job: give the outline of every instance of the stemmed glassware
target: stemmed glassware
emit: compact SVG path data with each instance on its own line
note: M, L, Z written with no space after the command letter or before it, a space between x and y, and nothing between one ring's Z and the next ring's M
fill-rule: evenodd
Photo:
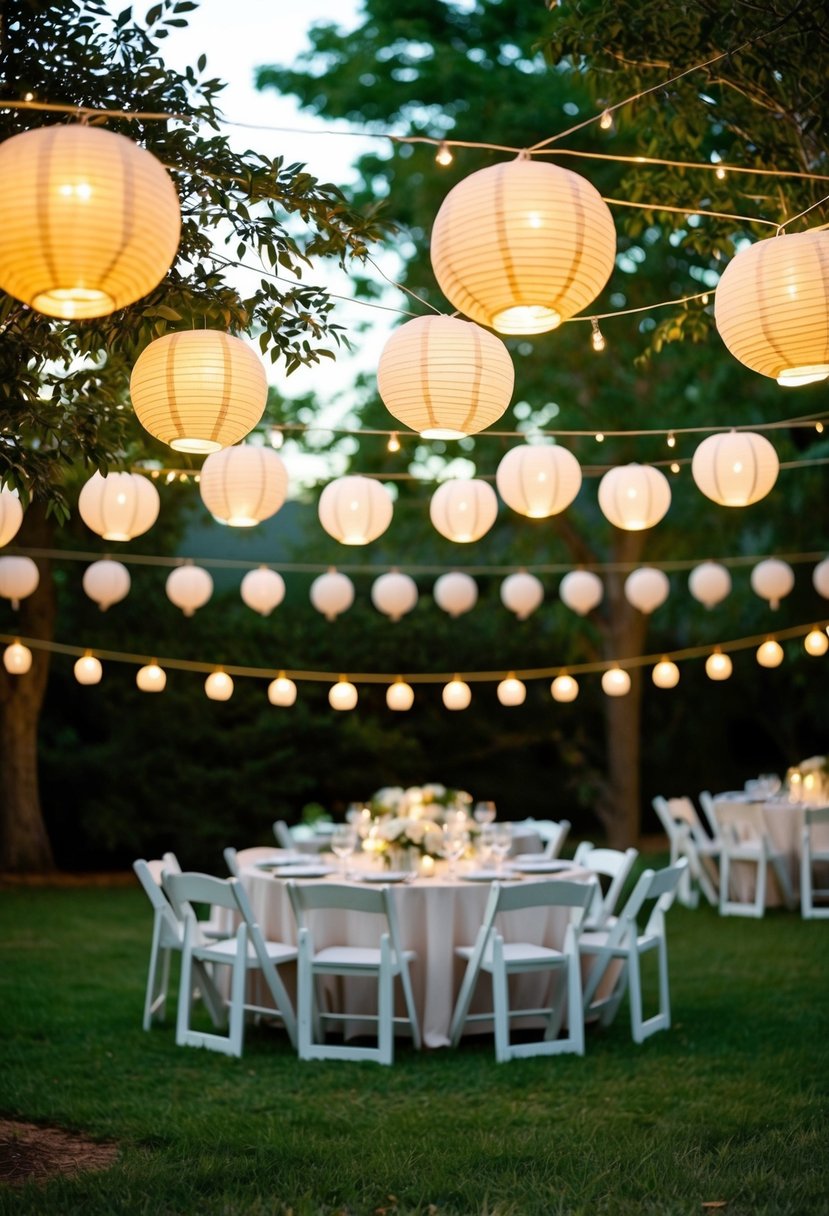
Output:
M332 834L330 843L333 853L340 859L343 869L343 879L348 880L350 876L349 867L349 859L354 853L358 843L358 835L354 826L349 823L336 825Z
M469 837L467 830L454 821L445 825L443 829L442 855L448 860L448 876L452 878L456 877L457 862L463 855L468 845Z
M491 851L496 859L496 868L499 874L502 872L503 863L510 851L512 844L512 825L508 822L501 822L492 827Z
M474 808L473 815L476 822L481 825L485 825L492 824L496 817L496 806L494 801L479 801Z

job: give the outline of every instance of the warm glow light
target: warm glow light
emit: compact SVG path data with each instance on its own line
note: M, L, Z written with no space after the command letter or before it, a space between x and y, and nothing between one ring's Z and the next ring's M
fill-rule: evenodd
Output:
M755 433L734 431L709 436L697 447L692 460L692 476L701 492L718 504L729 507L743 507L758 501L767 495L775 484L779 469L779 461L774 447L764 436Z
M24 675L31 669L33 658L31 650L17 640L6 647L3 653L3 663L6 671L14 675Z
M731 577L727 568L719 563L711 562L702 562L691 571L688 581L689 590L693 597L710 609L723 600L730 594L732 583Z
M500 588L500 595L502 602L507 609L515 614L518 620L525 620L543 603L544 593L543 584L535 575L521 571L507 576L503 581Z
M378 577L372 585L371 592L372 604L382 613L386 615L393 621L398 621L416 606L418 599L417 583L408 575L397 571L391 571Z
M156 521L160 508L160 497L151 480L139 474L124 472L114 472L104 475L96 471L82 487L78 502L79 512L86 526L106 540L126 542L148 531Z
M506 707L512 707L522 705L526 698L526 685L511 673L508 677L500 682L497 687L497 696L500 703Z
M671 492L667 478L657 469L651 466L632 463L627 465L614 467L604 474L599 485L598 498L601 511L612 524L623 530L638 531L651 528L663 518L670 506Z
M444 706L450 710L457 711L466 709L471 701L471 690L468 684L456 677L445 685L442 691L442 698Z
M199 489L202 500L210 513L217 522L234 527L247 528L273 516L282 507L288 488L288 474L283 460L274 449L250 445L228 447L208 455L202 467Z
M478 596L478 589L475 580L464 572L454 571L442 575L436 580L433 590L433 597L437 605L450 616L457 617L471 610L475 606Z
M414 701L414 689L402 679L398 679L386 689L386 702L389 709L395 711L404 712L410 709Z
M4 546L10 542L17 533L22 523L23 513L17 491L4 487L0 489L0 547Z
M624 696L630 691L631 679L627 671L617 666L604 672L601 678L602 690L609 696Z
M333 480L324 487L319 499L318 512L320 522L325 531L341 544L355 546L368 544L384 533L391 522L393 510L391 497L383 485L375 479L358 475L348 475Z
M354 586L348 576L332 569L314 579L310 589L310 597L313 607L331 621L350 608L354 599Z
M752 590L761 598L768 600L771 609L776 610L779 606L780 601L791 592L794 586L794 573L790 565L784 561L772 558L761 562L752 569L750 579Z
M343 711L353 710L357 704L358 694L356 687L350 682L342 677L337 683L331 686L328 696L331 707L336 710Z
M74 674L78 684L90 686L97 684L102 680L102 666L99 660L90 654L86 654L78 659L74 665Z
M430 504L430 518L436 530L448 539L457 543L471 543L481 538L493 525L497 516L498 506L496 494L488 483L479 479L453 480L445 482L436 489L432 496Z
M514 511L531 518L545 518L559 513L568 507L578 494L582 481L581 468L576 458L567 450L557 445L525 444L509 450L499 463L496 473L496 485L502 500Z
M83 589L87 596L99 605L100 611L106 611L109 607L125 598L130 591L131 583L129 571L122 563L108 559L104 559L93 563L85 570L82 582Z
M774 668L778 666L782 663L784 657L784 653L782 648L778 642L774 640L768 640L761 644L756 653L757 662L762 666L766 668Z
M678 683L680 678L680 674L678 666L670 660L664 659L655 665L652 672L652 679L655 686L662 689L669 689L675 687Z
M829 648L829 638L824 631L815 628L808 633L804 639L804 647L808 654L818 657L824 655Z
M559 587L559 597L566 606L579 615L583 616L587 614L601 602L604 592L602 581L594 572L577 570L568 573L562 580Z
M18 610L21 600L34 593L39 584L40 578L38 567L31 558L23 556L0 556L0 597L9 599L14 610Z
M162 693L166 687L167 677L165 672L156 662L140 667L136 675L136 683L139 690L149 693Z
M829 598L829 556L816 565L812 573L812 580L814 588L819 594L825 598Z
M274 706L289 707L295 703L297 695L297 687L294 681L282 674L268 684L267 694L269 702Z
M551 694L554 700L561 703L568 703L573 701L578 697L579 687L577 681L572 677L566 674L562 674L555 678L551 684Z
M209 699L222 702L229 700L233 694L234 686L232 678L222 670L217 670L208 675L205 682L205 693Z
M240 588L241 598L246 605L263 616L267 616L283 601L286 590L284 580L278 572L266 567L261 567L245 573Z
M438 148L435 158L437 164L443 167L450 165L454 159L453 154L450 148L445 142L441 142Z
M210 600L213 590L213 580L208 571L191 563L175 568L168 576L165 587L167 596L174 605L181 609L185 616L190 617Z
M711 680L718 681L722 681L727 679L731 676L733 668L732 662L729 656L718 651L714 651L706 660L705 667L706 673Z
M630 604L644 614L650 614L666 601L670 592L670 582L666 574L657 568L641 567L627 575L624 585L624 594Z

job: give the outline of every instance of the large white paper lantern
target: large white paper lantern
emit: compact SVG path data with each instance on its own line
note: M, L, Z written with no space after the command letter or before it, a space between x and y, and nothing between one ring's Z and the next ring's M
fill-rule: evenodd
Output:
M499 701L504 707L514 707L523 704L526 698L526 685L511 673L497 685L496 694Z
M229 447L208 455L201 469L199 488L203 502L217 522L240 528L252 527L275 514L283 506L288 488L288 475L283 459L271 448L242 445Z
M432 496L430 503L430 517L433 525L439 533L448 539L457 543L471 543L481 538L494 524L498 511L497 497L491 486L486 482L478 479L448 481L439 486Z
M208 571L198 566L188 564L173 569L166 580L166 593L171 602L183 612L188 618L208 602L213 592L213 580Z
M496 471L496 485L501 498L512 510L531 518L544 518L560 513L570 505L578 494L582 480L581 467L571 452L557 445L524 444L511 449L501 460Z
M829 638L824 631L816 628L810 631L804 638L804 648L808 654L815 657L819 657L825 654L829 648Z
M577 698L579 691L579 687L577 682L574 678L567 674L561 674L552 681L551 686L551 694L554 700L561 703L568 703L573 701Z
M281 674L268 684L267 694L269 702L273 705L281 707L290 707L295 703L297 695L297 688L295 682L284 675Z
M644 614L650 614L666 601L670 592L670 582L666 574L660 569L649 567L641 567L631 572L627 577L624 584L624 594L630 604Z
M86 526L106 540L126 542L148 531L156 521L161 506L157 489L146 476L127 472L111 472L106 475L96 472L81 488L78 503L79 512Z
M209 699L222 702L229 700L233 694L234 686L232 678L222 670L218 670L209 674L205 681L205 693Z
M406 712L412 707L414 700L414 689L401 678L397 680L386 689L386 701L388 709L398 712Z
M474 172L451 189L439 209L432 229L430 253L434 273L443 293L458 310L475 321L506 334L531 334L549 331L590 304L605 286L615 263L616 235L611 213L596 189L585 178L559 166L523 157Z
M632 463L610 469L601 479L598 492L598 500L601 511L610 522L620 529L632 531L646 530L658 523L666 513L671 503L671 492L667 478L657 469L651 466Z
M262 417L267 400L268 384L262 360L246 342L220 330L195 329L165 335L152 342L140 355L133 368L130 384L132 403L138 419L148 432L177 451L208 454L237 443L253 429Z
M428 439L456 439L481 431L498 420L508 407L514 386L514 371L510 355L502 341L490 332L471 322L447 316L430 315L409 320L392 333L381 354L378 369L378 390L389 412L401 423Z
M673 662L667 659L663 659L655 665L652 671L652 680L655 686L662 689L670 689L674 687L678 684L680 677L680 672L678 666Z
M418 599L417 583L408 575L398 571L390 571L378 577L371 586L371 598L375 607L393 621L397 621L416 606Z
M74 673L77 683L86 686L96 685L101 681L103 672L101 662L94 656L88 653L78 659L74 665Z
M776 481L779 469L779 461L773 445L762 435L751 432L732 432L708 436L696 449L692 461L692 476L698 488L709 498L720 505L731 507L743 507L758 501L770 492Z
M733 668L733 664L730 656L717 650L707 657L705 664L706 673L711 680L716 681L722 681L726 680L731 676Z
M173 261L179 243L181 218L177 191L161 162L130 139L97 126L72 123L40 127L9 138L0 145L0 287L43 314L68 320L109 315L148 294L164 278Z
M243 602L253 610L264 616L268 616L284 599L286 588L282 576L277 572L267 567L261 567L247 572L241 582L240 592Z
M155 661L141 667L136 674L136 684L139 690L149 693L162 693L166 686L167 678L166 673Z
M354 586L349 577L333 569L317 577L313 582L310 589L310 598L313 606L330 621L350 608L354 599Z
M442 575L436 580L433 590L433 596L435 601L440 608L452 617L460 616L474 608L478 597L478 589L475 580L465 572L453 571Z
M320 496L318 510L320 522L325 531L341 544L356 546L368 544L385 532L391 522L393 510L391 497L383 485L375 479L358 475L348 475L336 479L325 486Z
M15 641L6 647L3 653L3 663L6 671L15 675L24 675L31 669L33 658L31 650L19 641Z
M358 699L358 693L354 684L344 678L340 678L337 683L331 686L328 696L331 707L339 711L347 711L352 710L356 707Z
M715 319L718 330L731 354L746 366L789 387L825 379L829 374L829 231L812 230L793 234L785 233L759 241L737 253L722 274L715 295Z
M724 600L730 593L732 585L731 575L726 567L717 562L703 562L693 568L689 575L688 584L691 595L709 609Z
M602 688L607 696L624 696L630 691L631 681L629 672L617 666L607 670L602 674L601 681Z
M31 558L23 556L0 556L0 596L10 600L12 608L17 610L21 600L32 594L39 585L39 569Z
M768 600L770 606L773 610L778 608L780 601L791 592L794 586L794 572L789 564L779 559L771 558L759 563L751 570L750 583L753 591L761 598Z
M471 701L471 690L468 684L459 678L455 678L446 684L442 691L442 698L444 706L449 710L458 711L466 709Z
M782 663L784 656L784 652L780 644L775 640L771 639L762 643L756 651L756 658L759 665L766 668L774 668L778 666Z
M602 601L604 589L601 579L594 573L590 571L575 570L565 575L559 586L559 596L564 604L579 615L585 616Z
M23 513L17 491L4 487L0 489L0 547L4 546L10 542L17 533L22 523Z
M82 581L83 589L87 596L99 605L100 611L106 611L109 607L125 598L130 591L131 583L129 571L122 563L107 559L103 559L93 563L85 570Z
M537 577L529 572L520 571L506 577L501 584L500 595L502 602L507 609L515 614L518 620L525 620L538 608L543 601L544 595L543 585Z
M829 556L820 562L814 569L812 573L812 580L814 588L819 594L825 598L829 598Z

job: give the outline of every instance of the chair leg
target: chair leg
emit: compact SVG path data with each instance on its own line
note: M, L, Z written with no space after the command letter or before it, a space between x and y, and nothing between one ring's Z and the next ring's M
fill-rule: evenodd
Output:
M157 982L159 966L161 922L157 914L154 919L153 931L142 1024L145 1031L150 1029L154 1013L160 1008L162 1018L164 1006L163 1000L166 996L167 989L164 980L163 965L162 976L161 993L157 992Z
M811 871L811 858L808 844L804 844L800 861L800 882L801 914L804 919L811 918L813 913L812 880Z
M229 1053L237 1057L242 1057L243 1048L246 984L247 973L246 958L246 951L238 951L232 970L231 995L229 1021L228 1046Z
M312 1030L316 1020L314 1001L314 981L312 972L311 947L307 930L299 930L297 973L298 978L297 1001L298 1025L298 1057L305 1060L312 1058L312 1049L314 1038Z
M492 987L494 1018L494 1029L496 1061L500 1063L510 1060L508 983L503 955L503 944L500 935L495 934L493 938L492 957Z
M419 1022L415 1006L410 974L406 960L401 963L400 977L404 995L404 1000L411 1029L413 1045L418 1051L422 1046Z
M378 1059L381 1064L391 1065L393 1061L394 1037L393 1012L393 978L390 945L388 937L385 933L381 939L381 960L378 978Z
M757 867L757 876L754 906L754 915L761 919L764 916L765 906L767 875L767 866L768 868L767 856L764 845L762 854Z
M585 1047L585 1035L580 963L578 949L574 946L568 961L567 981L568 1022L569 1039L575 1052L580 1055L584 1055Z
M192 956L190 950L190 928L189 921L185 931L185 939L182 954L182 960L177 1011L176 1040L177 1046L186 1045L188 1039L192 996Z
M629 984L629 995L631 1022L631 1031L634 1042L639 1043L643 1042L643 1020L641 974L640 956L635 942L631 942L628 958Z

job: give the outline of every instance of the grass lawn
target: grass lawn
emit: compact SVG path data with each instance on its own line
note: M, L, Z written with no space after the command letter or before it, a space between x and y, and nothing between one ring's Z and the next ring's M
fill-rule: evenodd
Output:
M202 1216L323 1216L382 1213L445 1216L552 1216L557 1213L665 1216L723 1210L727 1216L811 1216L829 1212L829 922L802 922L795 913L773 912L761 921L719 918L711 909L673 909L668 918L674 1026L638 1047L631 1042L626 1002L614 1027L588 1035L587 1055L494 1064L491 1039L465 1041L460 1051L415 1052L399 1044L394 1066L298 1062L279 1031L250 1026L242 1061L174 1045L172 1022L144 1034L140 1023L151 923L149 904L137 888L6 888L0 892L0 1115L56 1126L118 1145L116 1164L101 1172L0 1189L0 1213L35 1214L193 1213Z

